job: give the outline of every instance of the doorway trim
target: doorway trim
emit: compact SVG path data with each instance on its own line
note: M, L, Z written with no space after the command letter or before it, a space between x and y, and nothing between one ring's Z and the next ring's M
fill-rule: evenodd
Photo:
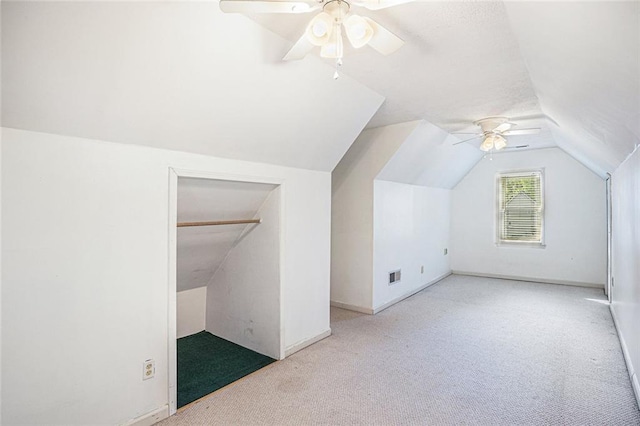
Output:
M169 417L177 412L177 314L176 310L177 276L177 211L178 181L179 177L266 184L279 185L280 193L279 243L280 247L279 254L279 292L278 296L279 306L279 359L285 359L284 318L283 290L284 286L284 264L283 257L285 240L284 235L286 189L285 180L280 178L249 175L239 175L227 173L185 169L169 167L168 172L169 185L168 202L168 286L167 327L168 332L167 351Z
M610 304L612 302L613 272L612 257L612 196L611 187L612 183L611 178L611 174L607 172L607 176L605 180L606 196L606 208L607 230L607 279L605 287L605 293Z

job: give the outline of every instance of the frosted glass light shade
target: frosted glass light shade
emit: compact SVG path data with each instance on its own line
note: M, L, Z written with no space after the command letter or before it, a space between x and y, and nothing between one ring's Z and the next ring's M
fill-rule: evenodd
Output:
M309 23L306 30L306 36L310 43L316 46L322 46L330 41L334 28L333 19L330 15L324 12L322 12L315 16Z
M493 139L489 136L485 138L480 146L480 148L481 150L486 152L491 150L493 147Z
M354 48L359 48L367 44L373 36L374 31L371 25L363 18L357 15L349 15L344 21L347 37Z
M331 36L328 42L322 45L320 55L321 57L328 58L338 59L343 57L344 48L340 25L338 24L332 32L331 31Z
M507 143L504 137L503 137L499 135L495 135L494 140L494 146L496 150L500 150L506 147Z
M496 134L487 135L480 146L481 151L489 151L492 149L500 150L506 147L507 143L505 138L500 135Z

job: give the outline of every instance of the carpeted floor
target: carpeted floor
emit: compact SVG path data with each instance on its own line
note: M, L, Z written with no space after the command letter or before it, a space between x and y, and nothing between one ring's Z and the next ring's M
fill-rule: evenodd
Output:
M640 425L640 417L609 310L601 290L461 276L455 275L374 316L332 308L332 336L219 391L161 423L165 425L285 425L289 424L360 425Z
M203 331L177 340L177 385L177 404L178 408L190 403L235 381L275 361L271 358L218 337L206 331Z

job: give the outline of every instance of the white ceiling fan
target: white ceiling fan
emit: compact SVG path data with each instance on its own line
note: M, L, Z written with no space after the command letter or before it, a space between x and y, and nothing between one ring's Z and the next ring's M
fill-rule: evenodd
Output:
M303 35L282 59L287 60L296 60L304 58L314 47L320 46L320 57L336 59L336 63L340 66L344 51L343 31L353 47L358 48L368 45L383 55L387 55L399 49L404 43L401 39L376 22L369 18L351 13L351 6L357 6L372 10L382 9L413 1L414 0L322 0L310 1L246 0L220 0L220 7L223 12L230 13L306 13L323 9L308 24Z
M506 136L525 135L536 134L540 132L541 128L511 129L518 124L509 121L507 117L487 117L474 122L474 124L480 127L481 131L477 133L471 138L455 143L455 145L471 141L480 138L484 138L479 148L483 151L488 152L494 150L499 151L505 149L507 146ZM529 145L519 145L510 148L525 148ZM459 134L469 134L467 133L456 133Z

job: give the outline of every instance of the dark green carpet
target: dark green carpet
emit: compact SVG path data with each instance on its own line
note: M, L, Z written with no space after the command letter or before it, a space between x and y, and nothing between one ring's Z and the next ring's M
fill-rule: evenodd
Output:
M177 404L179 408L231 383L275 361L274 359L268 357L213 335L205 331L177 339Z

